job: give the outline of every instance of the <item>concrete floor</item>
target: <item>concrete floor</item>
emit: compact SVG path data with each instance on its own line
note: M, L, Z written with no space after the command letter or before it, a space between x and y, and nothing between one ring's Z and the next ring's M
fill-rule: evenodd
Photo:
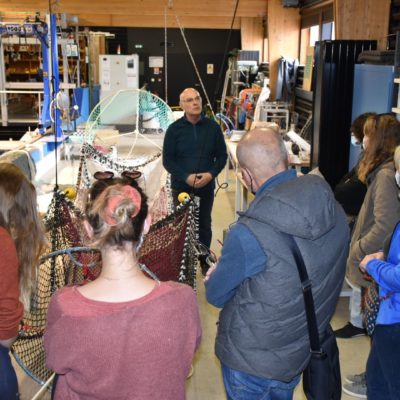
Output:
M187 382L187 400L225 400L225 395L218 361L214 355L214 341L219 310L205 302L204 287L201 276L198 272L198 290L197 295L203 330L203 339L194 361L194 374ZM234 220L234 185L231 181L228 189L219 191L216 197L213 213L213 238L212 249L219 256L221 246L219 242L223 240L223 232ZM340 350L342 377L347 374L360 372L364 369L369 349L369 341L367 337L359 337L352 339L339 339L338 343ZM18 367L17 368L22 400L30 400L40 387ZM336 312L332 322L333 328L336 329L344 325L348 320L349 315L348 308L348 298L344 297L339 300ZM300 400L305 399L300 384L295 391L294 400ZM344 394L341 399L346 400L353 398ZM221 173L220 178L220 184L226 175ZM41 399L49 399L50 395L46 394Z

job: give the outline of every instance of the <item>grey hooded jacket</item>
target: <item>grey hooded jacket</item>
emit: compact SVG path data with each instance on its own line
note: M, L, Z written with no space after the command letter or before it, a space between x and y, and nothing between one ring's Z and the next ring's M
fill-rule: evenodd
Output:
M399 191L395 179L395 170L393 160L391 158L376 168L368 175L367 182L368 189L355 226L352 235L349 256L347 262L347 277L353 284L364 287L369 286L370 282L364 279L364 275L359 271L359 263L366 255L378 252L382 249L385 239L391 235L396 225L400 218L400 203L398 197Z
M348 227L345 215L341 207L336 201L328 184L320 177L308 175L267 189L255 198L247 211L241 215L238 222L246 225L256 237L267 256L267 261L264 271L242 282L235 295L224 307L220 314L216 346L216 353L221 362L230 368L260 377L288 382L303 371L309 359L309 342L302 291L297 269L286 241L280 231L293 235L300 249L313 285L313 293L320 335L324 332L333 315L344 278L349 239Z

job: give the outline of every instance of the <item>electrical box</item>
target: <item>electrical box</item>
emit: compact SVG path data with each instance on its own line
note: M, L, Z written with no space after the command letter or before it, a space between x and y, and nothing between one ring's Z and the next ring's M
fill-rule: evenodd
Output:
M99 56L99 73L101 89L100 94L101 99L115 93L120 90L133 89L139 89L139 58L138 54L126 55L103 55L105 54Z

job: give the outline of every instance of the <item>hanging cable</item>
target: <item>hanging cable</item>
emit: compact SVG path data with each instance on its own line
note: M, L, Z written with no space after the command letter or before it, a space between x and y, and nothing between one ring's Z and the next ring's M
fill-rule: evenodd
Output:
M226 43L223 57L222 62L220 68L213 100L213 106L216 106L216 100L220 87L220 83L222 78L222 74L225 63L226 57L227 55L234 23L239 3L240 0L237 0L236 3L231 25Z
M183 29L179 19L178 15L174 12L176 20L186 47L192 62L194 68L198 78L200 84L207 101L207 104L210 110L215 121L217 120L207 93L203 82L201 78L200 73L198 69L192 54ZM196 177L193 183L192 191L194 191L197 175L199 172L200 163L202 154L204 153L204 149L205 141L203 143L199 154L200 154L197 167L195 171ZM227 188L227 183L218 184L220 183L216 180L217 184L219 188ZM236 8L235 13L236 15ZM238 0L237 3L238 5ZM237 9L237 4L236 7Z
M196 73L201 86L207 101L207 104L213 116L214 120L216 120L216 118L211 104L207 93L204 85L197 67L187 41L186 38L184 31L180 23L180 21L178 16L175 12L175 17L179 28L190 57Z
M164 18L164 53L165 63L164 72L165 78L164 76L165 84L165 102L168 103L168 73L167 54L167 7L165 7Z
M215 192L214 197L216 197L220 189L227 189L229 186L228 182L224 182L220 184L219 182L218 175L216 178L216 182L217 190Z

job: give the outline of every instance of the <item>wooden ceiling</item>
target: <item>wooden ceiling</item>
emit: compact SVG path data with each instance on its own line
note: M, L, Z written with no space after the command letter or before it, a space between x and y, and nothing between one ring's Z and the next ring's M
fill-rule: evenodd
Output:
M52 2L52 12L65 14L77 17L79 26L160 27L165 27L165 17L167 13L167 27L179 27L178 23L185 28L204 28L229 29L231 25L237 0L100 0L57 0ZM49 11L49 0L0 0L0 17L2 21L8 22L12 20L22 20L27 16L34 16L37 11L44 17ZM236 14L234 28L239 29L241 18L264 17L267 12L267 0L240 0Z

